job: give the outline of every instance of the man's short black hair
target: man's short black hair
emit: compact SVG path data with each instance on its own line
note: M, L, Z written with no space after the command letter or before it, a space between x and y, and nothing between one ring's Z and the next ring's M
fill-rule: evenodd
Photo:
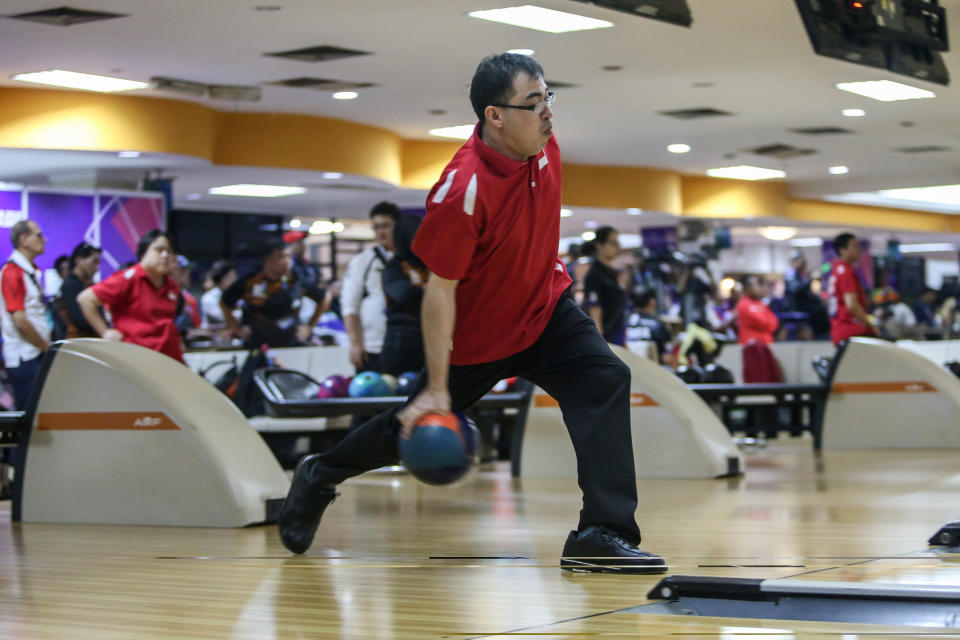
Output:
M754 274L748 274L743 277L741 281L741 285L745 288L749 286L751 283L757 286L760 286L764 284L765 280L762 276Z
M488 105L507 103L509 99L513 97L512 92L514 78L521 72L525 73L534 78L543 77L543 69L532 57L520 54L502 53L484 58L477 67L471 83L470 92L470 100L474 111L481 123L485 120L484 111Z
M395 203L387 201L378 202L371 210L370 215L371 220L375 216L380 215L389 216L396 222L401 214L401 210Z
M226 275L235 269L235 265L231 260L222 259L215 262L210 269L209 276L214 285L218 286Z
M595 237L597 242L602 244L608 242L608 241L613 233L617 233L617 229L611 226L606 225L598 228L595 232Z
M856 237L853 233L845 232L836 236L833 242L834 250L839 254L840 249L847 249L850 242L856 239Z
M650 289L643 289L636 294L634 300L635 306L640 309L644 309L649 305L650 301L656 299L656 292Z
M277 251L285 251L286 247L285 243L279 238L269 238L264 244L261 253L261 257L265 259Z
M141 260L144 256L152 243L161 237L165 237L168 241L173 251L175 252L173 237L167 231L160 229L153 229L144 234L139 240L137 248L137 261Z

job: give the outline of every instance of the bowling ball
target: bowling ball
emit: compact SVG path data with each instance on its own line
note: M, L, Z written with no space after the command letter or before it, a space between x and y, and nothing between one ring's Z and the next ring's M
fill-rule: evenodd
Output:
M348 391L350 397L373 397L389 395L389 387L380 374L375 372L366 371L357 374L350 383Z
M332 388L322 385L321 385L318 390L316 397L318 398L325 399L336 397L333 392Z
M419 374L415 372L405 372L398 377L395 393L402 396L409 396L412 392Z
M676 369L676 375L686 383L689 384L699 384L703 382L704 373L702 369L695 365L682 365Z
M477 460L481 440L479 432L474 425L461 414L456 412L447 415L435 414L427 414L418 420L409 438L399 437L399 450L402 462L407 470L418 479L426 484L441 485L449 484L463 477Z
M389 391L386 395L393 395L397 389L398 380L395 376L388 374L381 374L381 377L388 387Z
M330 397L347 397L349 392L349 387L350 383L349 379L341 375L330 375L322 382L322 387L329 389Z
M704 367L703 378L703 383L716 384L734 384L734 379L732 372L728 369L715 363L710 363Z

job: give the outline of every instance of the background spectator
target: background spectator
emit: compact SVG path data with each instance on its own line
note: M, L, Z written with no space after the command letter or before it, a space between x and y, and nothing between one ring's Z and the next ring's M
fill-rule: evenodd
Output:
M771 309L763 302L763 298L766 294L766 284L757 276L746 276L743 282L744 295L738 303L736 309L737 320L739 333L738 340L740 344L746 344L752 340L764 344L771 344L774 340L774 335L779 325L779 321Z
M620 253L619 233L612 226L603 226L596 230L594 239L584 247L584 253L593 256L593 261L584 281L584 306L607 342L623 346L626 339L627 294L619 279L617 271L612 267L612 262Z
M79 294L88 287L93 285L95 277L99 272L101 260L101 249L83 241L74 248L69 260L70 272L65 279L56 302L59 311L67 323L67 333L66 338L93 337L100 336L87 321L77 301Z
M383 270L383 287L387 303L387 325L381 355L381 371L395 376L408 371L420 371L424 366L424 356L420 316L423 291L429 273L422 261L412 252L411 245L422 220L421 216L413 214L401 214L394 229L394 243L395 253Z
M206 329L222 327L226 324L220 302L223 291L229 288L237 280L237 274L235 266L231 260L218 260L211 268L207 276L212 285L201 297L200 301L201 317L201 327Z

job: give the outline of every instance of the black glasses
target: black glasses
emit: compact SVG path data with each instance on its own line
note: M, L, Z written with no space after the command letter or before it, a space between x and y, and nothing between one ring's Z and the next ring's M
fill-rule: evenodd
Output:
M517 109L519 110L532 111L537 115L542 114L546 107L553 107L556 101L556 94L553 92L547 92L546 97L538 103L531 105L492 104L492 106Z

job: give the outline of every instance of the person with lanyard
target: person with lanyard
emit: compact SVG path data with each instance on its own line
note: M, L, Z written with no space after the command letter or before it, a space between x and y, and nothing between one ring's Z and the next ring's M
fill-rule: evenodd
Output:
M619 282L617 272L612 265L612 261L620 254L620 244L617 230L610 226L603 226L596 230L592 248L586 251L596 254L584 282L584 304L588 312L607 342L623 346L626 339L626 316L627 294Z
M387 305L387 323L381 355L381 368L383 373L398 376L403 373L423 369L424 357L420 315L424 287L429 274L423 262L413 253L411 246L422 219L421 215L406 213L400 215L394 230L394 243L395 253L383 270L383 287Z
M661 557L639 550L640 532L635 519L638 502L630 419L631 369L615 356L592 320L567 293L572 281L558 256L561 196L561 157L552 126L554 94L548 91L541 66L530 56L506 53L481 60L471 83L470 98L479 121L471 138L459 149L428 194L426 215L411 247L430 272L421 308L426 367L406 404L387 410L352 431L333 450L303 458L295 471L291 488L277 516L281 541L292 552L303 553L310 547L324 510L336 496L335 485L363 472L398 463L398 437L409 438L417 419L426 414L465 410L505 378L523 376L557 399L576 453L578 478L584 497L578 525L566 538L560 564L562 569L627 573L664 573L667 568Z
M386 330L386 305L382 282L382 271L393 255L393 231L401 211L395 203L381 201L370 210L370 218L375 236L375 245L357 254L349 263L342 285L340 299L342 317L350 343L350 359L357 372L381 370L379 355L381 351Z
M247 348L257 348L264 345L274 348L296 346L309 341L313 328L330 303L326 293L316 287L300 283L290 271L284 243L280 239L271 238L264 244L262 269L239 278L223 292L220 302L223 318L234 335L245 338ZM300 324L298 318L299 306L304 295L317 302L313 315L307 324ZM243 301L243 325L233 317L233 309Z
M31 220L20 220L12 226L10 236L14 250L0 272L0 289L4 306L0 326L2 332L4 361L13 386L15 407L21 411L25 408L33 383L40 369L43 354L49 349L52 331L48 316L48 309L39 280L40 271L33 261L46 249L46 238L37 223Z
M94 280L100 269L101 259L101 249L86 242L82 242L74 248L69 260L70 270L61 287L59 297L54 301L58 304L61 314L67 322L67 333L66 338L99 337L99 335L87 321L78 302L78 297L83 290L94 284Z
M175 266L175 253L170 235L166 231L155 229L146 233L139 241L137 248L137 263L82 291L78 297L78 303L88 323L102 339L127 342L155 350L183 363L183 343L175 321L180 303L180 288L172 276ZM107 324L100 312L100 307L105 305L109 308L113 328Z
M831 339L836 346L856 336L874 336L879 335L867 313L867 303L861 281L856 269L861 257L860 240L853 233L841 233L834 239L834 246L837 256L832 262L828 282L829 306L831 329Z

